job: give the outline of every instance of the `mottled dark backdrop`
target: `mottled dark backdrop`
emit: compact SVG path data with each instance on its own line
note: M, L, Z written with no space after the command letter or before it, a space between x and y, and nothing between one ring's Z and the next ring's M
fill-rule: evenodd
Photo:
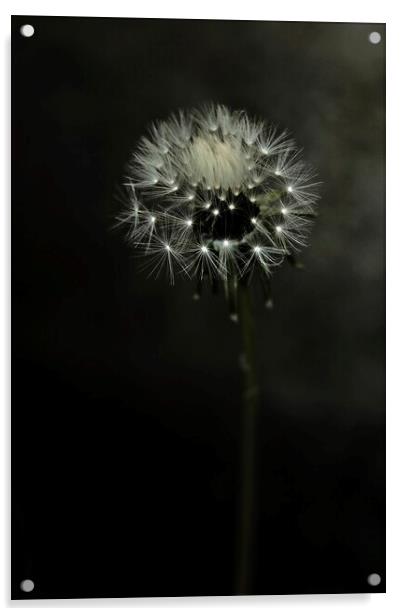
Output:
M119 231L110 230L119 207L114 197L132 148L152 118L163 118L173 110L212 101L249 111L292 131L323 182L320 215L304 255L304 272L285 266L274 276L275 310L268 313L256 294L259 371L264 390L259 425L258 496L253 593L384 592L384 414L384 84L385 30L384 25L16 17L12 19L13 108L13 246L13 598L164 595L232 594L238 493L238 453L241 410L241 375L238 364L239 330L229 319L223 296L206 295L194 304L190 283L147 279ZM19 591L19 582L32 577L36 589L28 596ZM32 22L36 34L31 38L20 37L19 26ZM366 577L375 571L383 577L380 587L369 588ZM380 45L369 44L368 35L374 29L384 36Z

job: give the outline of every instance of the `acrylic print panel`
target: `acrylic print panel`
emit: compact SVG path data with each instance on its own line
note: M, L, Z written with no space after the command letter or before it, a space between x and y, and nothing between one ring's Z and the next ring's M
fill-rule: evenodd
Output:
M384 502L384 85L385 29L383 24L296 23L79 18L19 16L12 19L13 408L12 413L12 593L13 599L146 596L385 592Z

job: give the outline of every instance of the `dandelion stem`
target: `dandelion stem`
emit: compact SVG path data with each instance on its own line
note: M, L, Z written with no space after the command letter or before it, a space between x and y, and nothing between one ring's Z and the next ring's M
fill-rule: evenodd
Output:
M255 468L256 446L256 425L259 397L256 369L255 352L255 338L253 314L249 286L244 282L240 281L238 288L238 303L240 324L242 335L243 353L241 357L241 363L244 375L243 396L243 410L241 436L240 497L239 515L237 567L236 578L236 594L251 594L253 549L254 537L253 528L255 520Z

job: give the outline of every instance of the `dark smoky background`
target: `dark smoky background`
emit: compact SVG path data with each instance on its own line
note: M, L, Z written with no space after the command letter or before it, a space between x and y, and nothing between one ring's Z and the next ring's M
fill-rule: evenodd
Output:
M385 379L384 374L384 166L385 26L380 24L296 23L32 17L12 18L13 306L13 465L13 598L235 594L234 583L241 413L240 331L229 319L223 295L206 291L199 302L192 301L193 284L179 279L173 288L164 277L149 279L114 221L121 205L116 197L130 154L151 121L175 110L212 101L243 109L291 131L322 180L320 214L302 258L304 271L284 265L273 277L274 311L266 311L258 287L254 292L258 361L262 393L258 430L258 468L252 593L384 592L384 450ZM34 592L24 596L18 586L25 577L35 580ZM34 24L35 36L23 39L18 30L23 23ZM379 587L368 587L367 576L376 571L383 579ZM382 43L373 46L367 38L372 30L382 33Z

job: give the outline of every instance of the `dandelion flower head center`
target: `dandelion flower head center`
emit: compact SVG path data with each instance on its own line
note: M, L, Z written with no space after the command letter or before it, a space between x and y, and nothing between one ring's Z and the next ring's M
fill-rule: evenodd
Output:
M233 240L240 240L253 231L254 227L252 220L258 216L259 208L256 204L251 202L246 195L241 192L237 195L230 194L223 200L219 200L219 207L213 212L213 220L208 210L201 210L197 217L197 231L200 237L208 236L213 240L222 240L225 238Z

